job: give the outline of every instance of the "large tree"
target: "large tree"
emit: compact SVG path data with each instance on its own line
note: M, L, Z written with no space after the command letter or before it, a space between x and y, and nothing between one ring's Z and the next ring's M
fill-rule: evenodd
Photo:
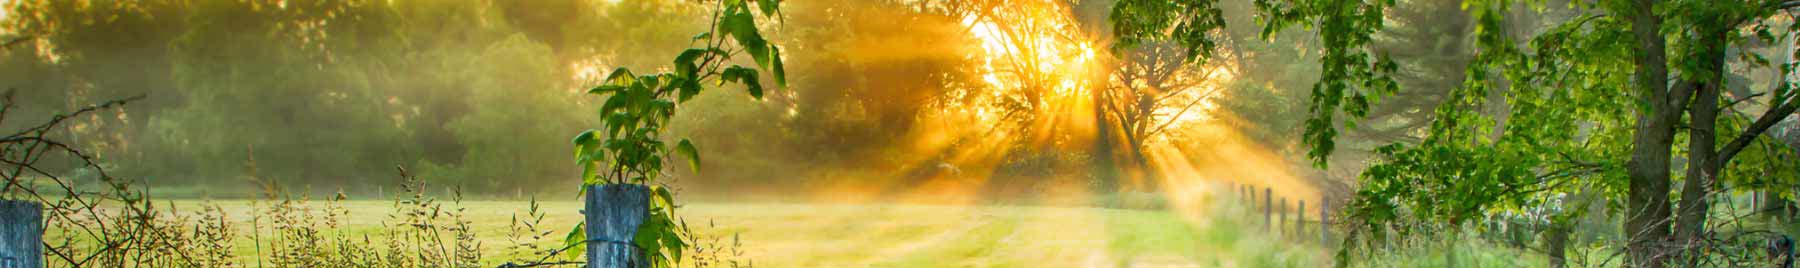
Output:
M1112 149L1120 149L1126 173L1141 176L1153 176L1146 150L1149 140L1163 135L1178 123L1205 112L1201 104L1216 96L1222 88L1213 78L1221 72L1228 72L1223 68L1209 68L1202 63L1190 61L1186 50L1173 42L1153 42L1122 49L1107 82L1095 88L1094 99L1097 111L1098 139L1102 139L1099 157L1113 158ZM1111 139L1121 139L1122 143L1114 144Z

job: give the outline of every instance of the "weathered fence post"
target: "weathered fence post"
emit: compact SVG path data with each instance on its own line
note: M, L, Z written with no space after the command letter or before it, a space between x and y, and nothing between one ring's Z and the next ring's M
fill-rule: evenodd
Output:
M42 206L38 203L29 201L7 200L0 200L0 268L39 268L44 267L43 259L42 236L44 232L42 217Z
M1286 196L1280 198L1278 204L1277 202L1278 208L1276 211L1276 215L1278 222L1275 230L1278 235L1285 234L1285 229L1291 225L1288 221L1288 217L1286 217Z
M1269 227L1272 222L1271 214L1273 211L1272 207L1273 203L1272 194L1272 188L1265 188L1264 201L1264 226L1265 230L1269 230Z
M1295 233L1296 237L1302 237L1305 235L1306 227L1305 217L1307 210L1305 200L1296 198L1298 205L1295 211L1296 219L1296 224Z
M589 185L585 195L584 206L586 233L587 260L589 268L636 268L649 266L643 252L632 243L637 230L648 215L649 192L646 186L634 184Z
M1254 205L1255 197L1254 192L1251 188L1254 186L1244 185L1240 191L1245 199L1248 200L1251 205L1251 210L1254 210L1255 206Z
M1330 204L1328 199L1322 198L1319 208L1320 233L1321 243L1324 245L1330 245L1329 228L1329 215L1328 211Z

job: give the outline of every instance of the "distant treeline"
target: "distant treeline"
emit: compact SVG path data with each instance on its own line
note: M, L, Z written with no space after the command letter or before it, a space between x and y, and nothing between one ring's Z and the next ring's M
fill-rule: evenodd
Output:
M157 187L188 192L256 192L259 182L321 192L342 188L354 195L375 194L380 185L392 185L392 166L403 165L438 185L459 186L465 193L506 196L573 189L579 170L573 163L569 138L599 125L598 98L584 92L614 68L661 69L709 24L702 18L708 1L610 0L463 0L320 1L140 0L96 1L22 0L7 5L0 34L11 45L0 52L0 88L16 89L22 106L12 122L28 122L90 103L138 95L148 97L117 112L82 118L63 134L99 157L120 177L149 180ZM1049 183L1116 184L1114 174L1091 166L1127 163L1133 150L1096 150L1065 129L1015 129L1011 133L1031 133L1035 140L986 145L969 136L928 147L935 134L993 126L949 124L926 115L954 109L1011 111L1025 101L984 81L981 42L972 39L966 18L1008 7L958 1L819 1L796 1L769 34L787 56L789 88L773 90L765 102L745 101L742 91L722 90L700 94L677 120L673 135L689 137L702 148L704 177L677 170L675 182L689 190L774 190L795 187L830 189L844 181L881 180L877 187L913 187L918 179L981 170L995 192L1035 191ZM1219 33L1232 41L1219 48L1227 56L1213 62L1234 67L1236 76L1217 100L1225 112L1248 115L1228 123L1282 153L1294 150L1304 105L1314 57L1287 34L1265 41L1254 26L1234 27ZM1070 24L1052 31L1079 31L1095 45L1107 45L1106 16L1111 1L1085 1L1061 6ZM976 170L956 161L969 153L959 151L993 151L999 158ZM1229 4L1228 20L1250 21L1248 4ZM1089 111L1037 112L1065 119ZM1032 128L1033 119L1020 117L1017 128Z
M685 37L674 36L705 27L685 18L697 12L694 6L672 1L451 1L422 0L378 1L96 1L26 0L8 5L3 36L20 42L0 53L0 87L17 89L23 111L12 115L41 117L95 102L135 95L148 96L116 113L84 118L65 134L101 157L122 177L147 179L160 187L250 189L254 180L325 189L344 187L353 192L374 192L373 183L386 182L395 165L404 165L472 192L527 191L575 183L567 138L597 122L581 93L583 66L648 65L637 58L611 55L662 55L685 44Z

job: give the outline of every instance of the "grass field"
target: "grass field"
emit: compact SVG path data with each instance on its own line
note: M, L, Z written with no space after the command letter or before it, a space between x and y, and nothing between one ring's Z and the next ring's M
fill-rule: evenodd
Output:
M703 203L686 205L681 213L700 234L726 237L739 235L745 257L759 267L1318 267L1330 265L1327 251L1298 237L1286 241L1259 231L1244 231L1228 217L1179 216L1166 211L1126 210L1073 207L900 205L890 204L796 204L774 203L744 204ZM526 201L466 201L461 204L478 231L489 261L496 265L519 255L505 250L511 244L507 234L513 214L525 211ZM391 210L392 201L347 201L343 206L349 210L345 233L354 236L378 233ZM189 212L203 204L214 204L226 211L241 237L249 235L255 206L249 201L175 201L175 206ZM546 226L557 229L556 237L578 220L579 202L541 202L541 209L547 213ZM255 245L246 237L233 242L247 267L254 267Z

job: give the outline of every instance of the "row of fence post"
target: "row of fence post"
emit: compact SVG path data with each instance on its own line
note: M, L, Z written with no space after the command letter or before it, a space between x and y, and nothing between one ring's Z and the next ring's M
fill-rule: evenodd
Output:
M1256 212L1260 211L1262 215L1262 228L1283 235L1290 233L1297 235L1304 235L1316 230L1320 244L1330 244L1331 240L1330 228L1331 218L1331 202L1323 197L1316 203L1317 219L1310 229L1306 216L1309 212L1306 200L1298 198L1294 198L1296 205L1295 210L1288 210L1288 197L1276 197L1272 187L1259 187L1247 184L1241 184L1231 187L1238 196L1250 204L1250 211Z
M589 185L583 201L588 252L586 258L589 267L604 268L646 267L644 252L634 246L632 241L636 229L645 220L648 203L648 189L641 185L615 185ZM41 206L34 202L0 200L0 241L0 268L42 267L40 240L44 230L41 224ZM1294 234L1306 234L1309 229L1317 229L1321 244L1329 244L1330 206L1329 200L1321 199L1317 207L1319 213L1316 228L1307 228L1305 200L1296 198L1298 208L1291 214L1287 209L1287 198L1282 196L1277 204L1272 188L1263 187L1261 196L1264 228L1279 233L1286 233L1286 228L1292 228ZM1234 186L1240 194L1254 205L1257 197L1255 185ZM1288 223L1290 216L1294 218L1292 223Z

